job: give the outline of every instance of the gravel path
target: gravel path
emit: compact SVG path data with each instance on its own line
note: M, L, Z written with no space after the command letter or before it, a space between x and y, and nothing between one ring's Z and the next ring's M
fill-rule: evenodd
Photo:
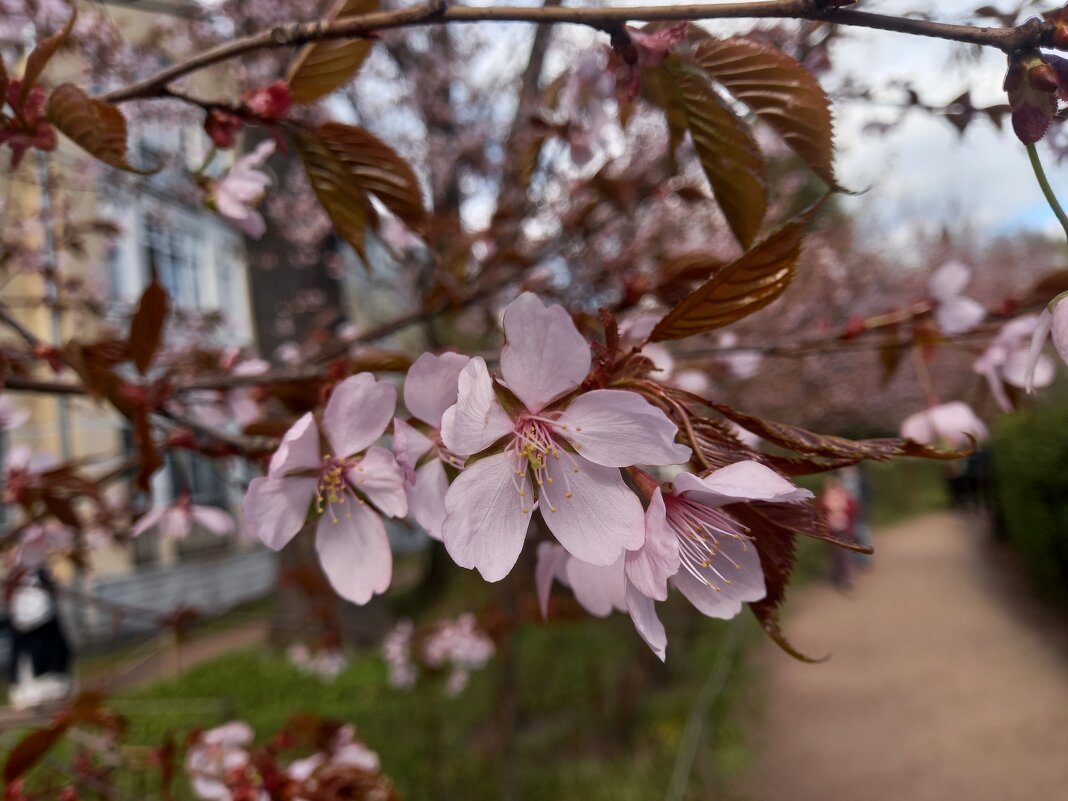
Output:
M859 576L856 588L845 598L822 584L801 590L789 604L785 631L795 644L809 654L834 653L829 663L801 665L768 650L761 658L766 671L766 719L753 747L760 753L745 794L754 801L1050 801L1068 798L1068 653L1065 622L1032 601L1024 583L968 519L946 513L921 517L878 533L872 572Z

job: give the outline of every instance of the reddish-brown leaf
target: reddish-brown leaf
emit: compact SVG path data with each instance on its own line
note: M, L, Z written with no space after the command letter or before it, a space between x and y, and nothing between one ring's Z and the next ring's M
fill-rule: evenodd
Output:
M349 171L317 133L310 129L300 129L297 134L297 149L316 197L331 220L338 234L352 246L365 262L364 233L373 211L366 193L353 181Z
M139 174L149 174L159 170L151 169L147 170L134 167L127 162L127 132L125 119L118 108L101 100L91 98L79 88L71 84L63 84L54 90L47 100L47 115L50 122L60 131L95 158L115 168Z
M764 158L749 126L737 116L717 93L705 74L690 63L673 56L664 64L675 83L674 89L678 93L695 149L710 183L716 200L722 209L733 233L746 249L750 246L759 232L767 211L767 185Z
M796 649L786 638L781 629L779 614L796 561L795 534L788 528L780 525L751 506L745 505L731 506L731 513L751 530L765 577L766 595L761 601L749 604L751 610L766 632L779 647L797 660L808 663L824 662L827 657L816 659L807 656Z
M134 428L135 443L138 451L138 472L136 478L137 485L147 493L150 489L150 481L153 474L163 466L163 459L152 435L152 428L149 417L148 409L142 405L138 405L133 411L131 420Z
M974 449L945 450L904 438L883 438L863 440L852 440L836 436L816 433L791 425L767 420L742 413L725 404L709 403L710 407L747 430L757 434L772 443L797 452L833 459L844 459L885 461L901 455L943 460L957 459L970 454Z
M17 779L26 775L35 765L41 761L63 736L69 726L66 722L60 722L48 727L34 730L25 735L8 754L4 767L4 781L9 785Z
M139 372L144 375L148 369L162 341L164 327L169 311L169 301L166 291L154 278L143 292L136 311L131 320L129 336L129 344L131 357Z
M9 77L7 73L5 65L2 58L0 58L0 99L6 98L9 81Z
M302 49L289 69L287 81L293 102L300 104L311 103L341 87L355 76L373 47L373 41L362 38L345 40L327 40L309 44ZM364 15L379 10L378 0L340 0L326 16L325 21Z
M650 337L651 342L683 338L722 327L750 315L775 300L793 280L803 238L807 225L819 207L817 203L774 232L736 260L716 271L709 280L672 309L655 327Z
M51 59L68 38L72 30L77 17L77 10L72 5L70 18L61 30L39 42L27 58L20 88L20 104L24 104L31 90L37 83L41 74Z
M707 37L694 50L694 60L735 97L746 105L762 120L772 127L809 167L833 188L837 186L833 166L833 125L828 98L813 75L797 61L770 45L740 37L723 40Z
M386 144L362 128L332 122L320 125L316 132L326 146L347 171L351 180L366 193L375 195L390 211L410 226L419 228L426 216L422 193L417 179L410 165Z

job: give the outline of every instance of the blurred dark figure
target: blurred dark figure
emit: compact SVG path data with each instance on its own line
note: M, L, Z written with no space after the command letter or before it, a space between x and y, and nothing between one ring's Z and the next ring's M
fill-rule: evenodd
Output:
M857 465L841 469L842 482L845 488L853 497L857 506L855 525L853 531L854 539L858 544L870 547L873 543L871 527L868 518L868 511L870 507L872 496L872 489L866 474L861 466ZM851 557L854 564L861 567L870 567L871 554L852 552Z
M832 532L839 538L848 541L854 541L859 511L859 504L856 497L847 489L840 478L832 475L827 478L818 498L818 503ZM848 589L852 587L852 552L837 546L830 545L830 579L837 589Z
M946 476L951 506L955 509L979 511L986 507L986 501L989 471L989 450L985 447L964 458L951 462L946 466Z
M9 630L11 654L8 666L9 702L14 709L25 709L60 700L70 694L72 686L71 675L71 651L59 620L55 583L45 568L10 577L5 592L7 615L5 623Z

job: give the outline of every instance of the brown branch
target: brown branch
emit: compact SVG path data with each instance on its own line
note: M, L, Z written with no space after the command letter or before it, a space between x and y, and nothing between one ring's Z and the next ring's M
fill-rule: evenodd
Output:
M210 66L262 49L299 46L315 41L356 38L391 29L442 24L493 22L510 22L534 24L578 24L606 31L629 21L690 21L720 19L802 19L941 39L995 48L1008 52L1050 45L1054 25L1033 18L1015 27L999 28L953 24L844 9L829 9L821 0L769 0L716 4L695 4L668 6L639 6L628 8L517 7L511 6L483 7L449 6L437 0L429 5L379 12L332 21L289 23L217 46L130 86L101 95L101 99L112 103L165 96L169 82Z

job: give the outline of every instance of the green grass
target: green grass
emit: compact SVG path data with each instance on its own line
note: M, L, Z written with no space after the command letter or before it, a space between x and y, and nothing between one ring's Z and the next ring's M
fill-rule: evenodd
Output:
M295 712L308 712L356 724L358 734L377 752L403 799L499 799L510 782L525 800L623 801L664 797L693 701L721 649L727 624L701 618L676 600L662 606L671 644L668 667L655 660L625 617L523 626L514 636L513 691L506 691L505 658L500 652L457 699L445 698L439 684L422 684L410 692L388 687L385 666L375 652L353 660L341 676L329 684L300 673L283 658L263 648L235 652L195 668L179 678L115 697L111 705L130 720L129 743L157 746L170 732L180 737L196 726L211 726L234 718L248 721L264 741ZM722 787L745 766L747 752L739 698L746 690L745 644L763 635L747 616L740 624L743 644L723 694L711 705L686 799L706 798L713 790L722 798ZM144 795L142 780L128 777L128 787ZM183 779L177 798L189 798ZM515 711L506 713L509 698Z

